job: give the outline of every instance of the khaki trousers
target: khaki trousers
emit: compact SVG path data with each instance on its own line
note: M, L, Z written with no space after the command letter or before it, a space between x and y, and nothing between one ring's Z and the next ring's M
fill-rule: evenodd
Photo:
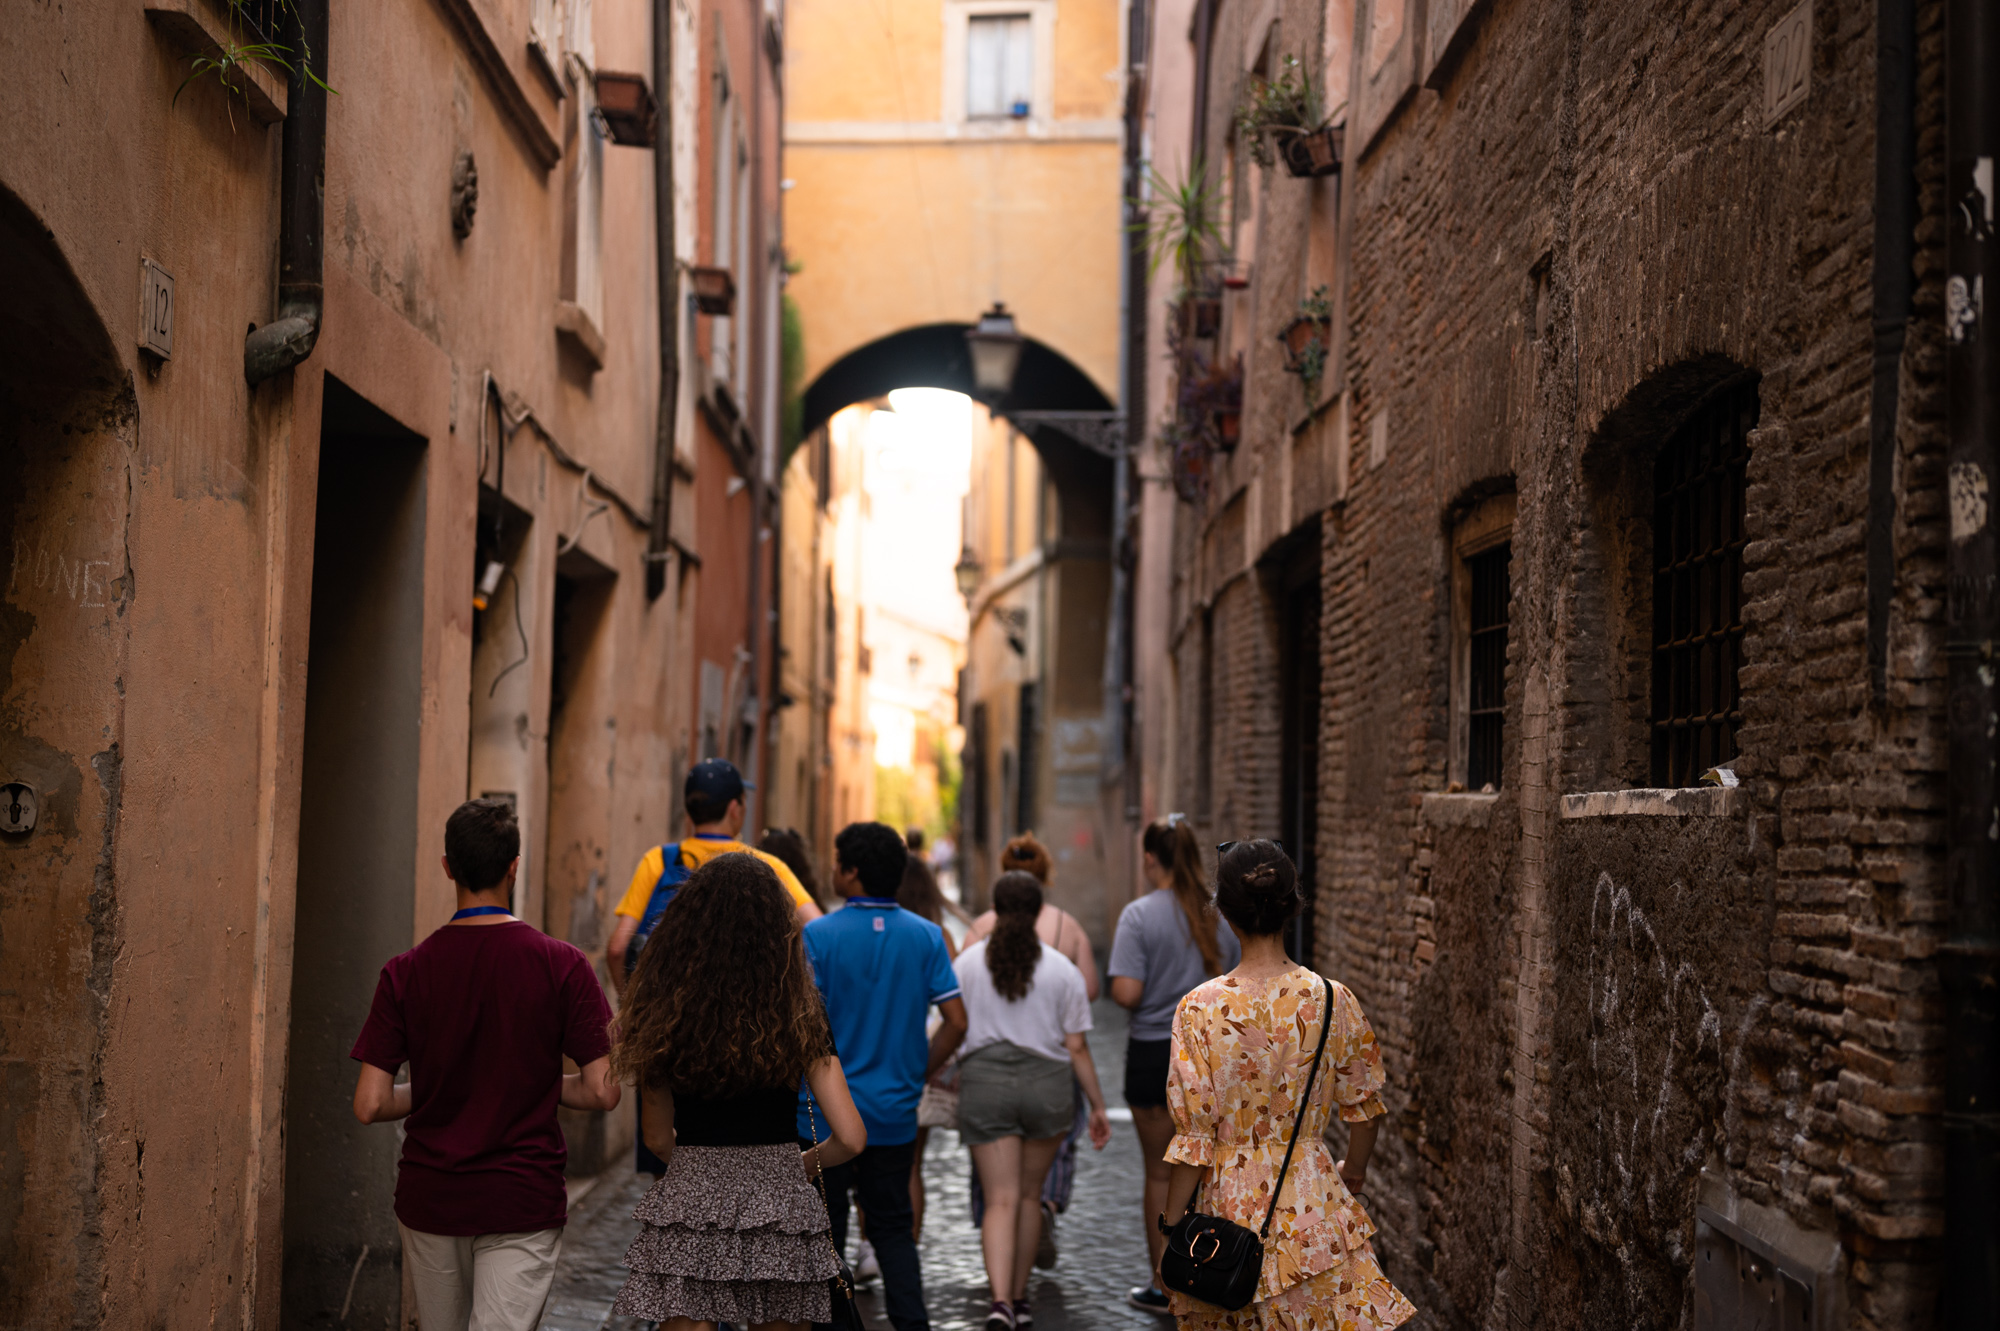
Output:
M562 1229L469 1236L440 1236L415 1231L400 1225L405 1263L415 1295L421 1331L537 1331L547 1302L561 1251Z

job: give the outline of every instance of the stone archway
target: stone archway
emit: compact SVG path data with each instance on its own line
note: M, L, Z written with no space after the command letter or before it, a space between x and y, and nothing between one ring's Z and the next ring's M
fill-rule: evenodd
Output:
M878 397L896 388L931 387L972 394L973 384L964 335L971 325L960 323L934 323L899 330L854 349L825 366L804 393L804 433L810 433L845 405ZM1088 374L1062 353L1030 337L1024 343L1012 391L995 406L999 415L1020 411L1109 411L1112 404Z
M98 1127L104 1093L101 1069L117 935L116 846L123 760L126 611L133 590L127 557L128 483L137 416L132 388L110 334L51 232L16 195L0 190L0 392L0 550L8 560L0 584L0 780L33 788L38 816L31 832L0 836L0 969L8 993L0 1004L0 1326L53 1326L95 1323L100 1255Z

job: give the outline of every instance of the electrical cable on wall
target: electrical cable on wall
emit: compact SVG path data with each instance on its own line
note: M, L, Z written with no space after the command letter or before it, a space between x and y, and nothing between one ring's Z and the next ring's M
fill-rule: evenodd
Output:
M504 575L514 583L513 609L515 621L521 644L521 656L501 669L495 676L489 688L489 700L496 695L498 684L511 672L528 661L529 655L529 644L521 614L522 591L519 580L511 568Z

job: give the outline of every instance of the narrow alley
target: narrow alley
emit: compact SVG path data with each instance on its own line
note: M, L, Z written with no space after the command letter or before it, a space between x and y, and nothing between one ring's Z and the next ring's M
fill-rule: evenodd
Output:
M1986 1331L2000 1322L2000 348L1983 296L2000 288L2000 1L1970 0L0 0L0 1331L564 1331L617 1327L616 1298L671 1322L807 1328L844 1307L791 1156L871 1201L889 1256L856 1331ZM1063 1192L1060 1264L1023 1278L1034 1188ZM918 1301L901 1206L919 1125L930 1131ZM968 1225L972 1169L1012 1223Z

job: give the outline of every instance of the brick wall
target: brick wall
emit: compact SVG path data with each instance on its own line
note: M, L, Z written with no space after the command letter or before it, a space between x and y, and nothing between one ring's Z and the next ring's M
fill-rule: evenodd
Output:
M1896 582L1886 696L1870 696L1864 610L1873 253L1874 6L1816 2L1809 97L1771 127L1763 119L1764 38L1791 0L1653 7L1492 0L1459 61L1396 110L1368 152L1351 133L1344 191L1343 495L1324 478L1319 963L1354 989L1374 1022L1392 1078L1371 1203L1384 1262L1434 1326L1693 1326L1696 1204L1764 1206L1796 1234L1838 1242L1832 1326L1932 1326L1934 1241L1939 1229L1937 948L1942 928L1941 6L1920 6L1918 315L1902 365ZM1268 181L1252 293L1243 441L1202 504L1181 507L1175 539L1177 714L1186 731L1200 715L1201 612L1213 616L1212 829L1227 837L1271 832L1277 791L1275 604L1246 566L1304 509L1249 501L1336 411L1300 422L1297 385L1261 349L1296 303L1311 220L1282 174ZM1741 792L1648 816L1562 797L1648 783L1652 456L1694 403L1725 382L1754 381L1761 415L1750 443L1744 549ZM1517 493L1502 789L1492 798L1449 794L1450 522L1468 497L1510 483ZM1252 32L1224 23L1212 96L1227 106ZM1320 6L1285 4L1272 40L1311 57ZM1181 741L1177 789L1192 806L1197 738ZM1361 0L1355 31L1370 32L1375 4Z

